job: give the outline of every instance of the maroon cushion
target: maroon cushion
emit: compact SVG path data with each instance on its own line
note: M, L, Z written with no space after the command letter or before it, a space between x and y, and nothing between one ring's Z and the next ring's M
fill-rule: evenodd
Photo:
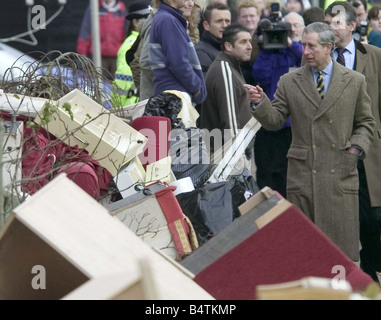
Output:
M157 161L168 156L169 150L169 137L171 126L170 119L166 117L160 116L144 116L136 118L131 124L131 127L138 131L142 134L147 137L148 140L141 154L139 154L139 158L144 168L149 164Z
M17 116L17 121L24 121L24 133L22 151L22 174L23 180L21 189L31 195L39 190L53 179L62 167L69 177L93 197L98 200L99 197L106 195L109 191L109 184L112 179L112 174L89 155L86 150L81 149L77 146L70 146L55 137L41 127L36 126L36 129L30 129L26 124L28 120L33 120L23 116ZM1 112L1 116L8 121L11 119L9 113ZM76 173L77 168L80 172Z
M110 172L104 168L85 151L76 146L70 146L52 136L42 128L37 131L28 128L24 125L24 140L23 149L22 172L24 181L22 185L23 190L31 195L38 191L60 172L66 171L69 177L93 197L98 200L100 196L107 194L112 176ZM79 170L76 175L75 169Z
M73 162L58 171L58 173L66 173L68 179L72 180L74 182L86 192L95 199L98 200L100 195L100 190L99 186L98 177L96 173L92 164L90 163L77 162Z
M195 281L217 299L248 300L256 298L256 286L263 284L274 284L297 280L309 276L333 278L338 274L331 271L335 265L343 266L346 274L346 279L351 285L354 290L362 290L373 280L352 262L336 245L299 210L294 206L292 206L278 217L238 245L195 276Z

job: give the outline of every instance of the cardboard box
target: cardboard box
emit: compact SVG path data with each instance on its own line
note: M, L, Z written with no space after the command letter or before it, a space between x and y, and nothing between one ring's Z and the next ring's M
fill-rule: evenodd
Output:
M220 258L260 229L264 224L264 222L268 222L276 215L284 211L284 205L291 205L270 188L266 187L257 193L251 198L240 206L238 208L242 216L236 219L225 228L219 232L205 243L193 253L180 262L182 266L195 274L197 274Z
M118 208L114 205L114 210L109 213L121 221L132 231L149 246L158 250L177 261L181 260L184 256L189 255L198 244L191 243L195 238L190 239L192 228L190 221L185 217L177 200L173 193L174 187L167 187L161 188L160 184L155 187L160 189L153 194L142 193L131 196L131 201L123 207Z
M108 210L110 212L114 215L122 211L128 206L132 205L141 201L147 197L153 195L154 193L167 187L167 185L160 183L154 183L156 184L146 185L148 186L140 185L136 185L136 190L137 192L127 197L117 201L106 204L105 206Z
M245 215L250 214L255 218L255 223L258 229L262 228L282 213L292 205L292 204L285 199L277 192L268 187L265 187L247 201L238 207L238 209L241 215ZM274 206L274 199L276 203Z
M339 281L335 279L316 277L306 277L299 280L292 281L283 283L263 285L257 285L256 290L257 298L260 300L349 300L352 294L352 288L350 284L343 279Z
M111 112L118 116L131 122L137 118L142 116L144 115L145 107L149 100L150 99L145 99L147 100L140 101L134 104L129 105L118 108L113 108L109 111Z
M147 165L146 170L146 183L154 183L158 181L164 182L166 183L170 183L176 180L172 172L171 167L171 157L169 156Z
M45 125L42 124L43 113L44 109L40 111L35 121L40 124L56 137L71 146L77 145L82 148L86 149L92 158L97 161L114 176L117 174L120 168L142 152L148 139L115 115L97 103L77 89L75 89L60 99L57 103L58 111L53 115L52 120ZM70 104L71 114L64 108Z

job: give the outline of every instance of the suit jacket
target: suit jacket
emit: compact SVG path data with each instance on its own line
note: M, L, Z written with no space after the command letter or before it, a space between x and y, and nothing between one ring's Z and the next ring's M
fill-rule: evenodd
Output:
M356 48L355 70L361 73L365 76L367 85L367 91L371 99L371 103L372 113L376 121L375 132L375 136L364 163L370 199L372 208L381 206L381 172L380 168L381 160L381 49L372 45L363 44L355 40Z
M358 156L351 154L347 150L350 146L355 145L359 146L367 156L373 137L375 121L371 113L370 98L366 91L365 77L359 73L344 67L334 61L333 71L329 88L323 100L319 97L310 67L306 65L281 77L272 104L266 96L262 103L253 113L254 117L258 119L264 128L268 130L279 130L291 114L292 142L287 155L288 161L287 192L288 200L296 205L337 245L354 261L359 260L359 244L358 177L357 166Z

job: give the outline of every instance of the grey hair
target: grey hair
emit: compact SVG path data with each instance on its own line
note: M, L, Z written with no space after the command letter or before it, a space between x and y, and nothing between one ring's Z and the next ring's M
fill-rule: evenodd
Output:
M292 11L288 13L283 17L283 19L281 20L286 21L288 17L289 18L294 16L297 17L301 20L301 21L303 25L305 24L304 21L303 16L300 14L296 12Z
M335 37L333 32L329 25L325 23L321 22L315 22L306 26L303 32L303 34L316 33L318 33L319 37L318 41L322 46L326 45L330 42L332 44L332 48L334 48L335 44Z

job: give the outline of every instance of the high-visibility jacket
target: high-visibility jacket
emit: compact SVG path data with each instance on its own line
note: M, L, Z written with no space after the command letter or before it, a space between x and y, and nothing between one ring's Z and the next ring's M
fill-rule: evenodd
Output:
M139 101L138 94L136 88L134 84L132 73L130 66L126 63L126 53L132 46L137 39L140 33L133 31L125 40L118 51L117 60L117 64L113 89L111 94L114 107L119 106L124 106L128 105L133 104Z

